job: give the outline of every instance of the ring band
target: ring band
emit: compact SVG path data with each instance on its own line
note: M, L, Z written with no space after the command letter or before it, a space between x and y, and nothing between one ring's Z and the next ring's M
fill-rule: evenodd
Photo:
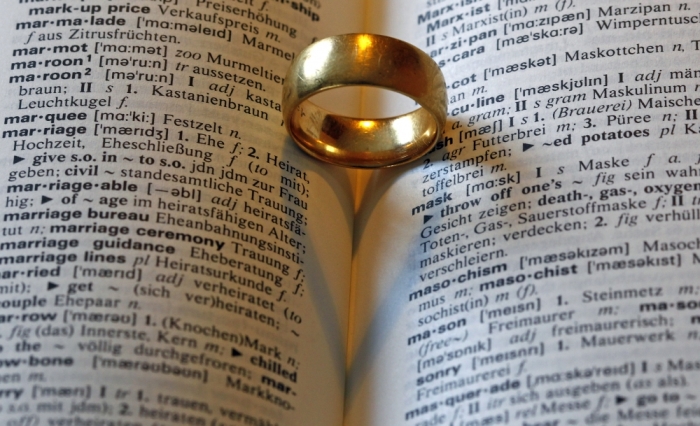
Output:
M416 159L428 152L440 137L446 119L447 105L446 87L443 75L436 63L426 54L412 45L390 37L368 34L347 34L325 38L305 48L292 63L285 79L282 108L287 132L303 150L314 157L333 164L349 167L372 168L399 165ZM371 86L390 90L405 95L423 107L398 117L372 119L353 118L334 114L308 101L310 97L322 91L345 86Z

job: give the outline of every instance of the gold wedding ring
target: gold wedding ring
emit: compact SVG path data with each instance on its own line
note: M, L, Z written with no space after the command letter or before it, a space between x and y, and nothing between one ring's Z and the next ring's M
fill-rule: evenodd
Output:
M447 98L444 78L437 64L426 54L412 45L390 37L368 34L347 34L325 38L305 48L292 63L285 79L282 108L286 129L299 146L310 155L326 162L347 167L372 168L399 165L416 159L428 152L441 135L446 118ZM406 114L391 118L363 119L336 115L307 100L320 92L345 86L370 86L389 90L405 95L419 104L421 108Z

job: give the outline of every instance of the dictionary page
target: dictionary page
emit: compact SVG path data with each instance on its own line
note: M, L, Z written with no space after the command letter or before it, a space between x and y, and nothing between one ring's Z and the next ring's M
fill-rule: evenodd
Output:
M353 214L352 174L311 160L296 148L283 129L280 103L286 68L302 48L318 38L334 33L357 31L363 21L360 5L318 0L288 1L246 0L228 1L176 0L87 2L14 0L5 3L0 25L5 48L0 56L0 89L2 93L2 236L0 242L0 415L5 423L19 425L341 425Z
M692 425L700 422L698 338L698 302L700 153L697 148L700 69L697 29L700 19L698 4L679 2L512 0L396 1L375 12L377 30L415 43L434 58L445 74L449 97L447 130L432 152L416 164L372 173L360 205L356 227L357 272L349 365L346 424L351 425L644 425Z

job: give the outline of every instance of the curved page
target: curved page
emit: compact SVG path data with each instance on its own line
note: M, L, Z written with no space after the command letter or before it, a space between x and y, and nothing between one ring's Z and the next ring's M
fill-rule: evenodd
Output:
M698 424L700 379L697 353L698 211L698 67L698 4L680 2L466 0L391 2L373 16L384 16L381 31L404 37L427 51L443 69L450 92L447 130L433 152L411 167L373 174L361 204L356 236L358 273L347 398L349 425L580 425L584 424L685 425Z
M343 7L343 14L326 1L208 1L186 0L130 1L18 1L4 3L0 27L5 48L0 58L2 101L2 235L0 245L0 364L3 368L0 415L7 424L42 425L283 425L341 424L352 217L352 175L307 159L285 135L279 104L287 66L302 48L324 34L358 29L361 18L358 7Z

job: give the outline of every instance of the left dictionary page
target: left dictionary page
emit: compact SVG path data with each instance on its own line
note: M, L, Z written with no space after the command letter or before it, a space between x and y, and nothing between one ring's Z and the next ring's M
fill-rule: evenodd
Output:
M361 4L334 5L324 0L273 1L257 0L86 0L7 0L0 18L1 163L0 183L0 423L4 425L341 425L351 248L353 176L344 170L326 167L304 156L285 135L279 104L286 70L297 53L315 39L334 33L356 31L361 25Z

